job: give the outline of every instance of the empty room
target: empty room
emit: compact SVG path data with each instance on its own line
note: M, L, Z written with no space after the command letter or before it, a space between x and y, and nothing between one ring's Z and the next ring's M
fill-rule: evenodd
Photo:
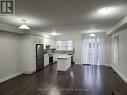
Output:
M127 0L0 0L0 95L127 95Z

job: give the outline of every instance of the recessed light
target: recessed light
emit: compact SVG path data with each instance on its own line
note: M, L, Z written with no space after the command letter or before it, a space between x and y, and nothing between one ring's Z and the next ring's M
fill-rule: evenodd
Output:
M111 7L107 7L103 8L102 7L99 11L98 9L98 13L103 14L107 14L111 12L113 8Z

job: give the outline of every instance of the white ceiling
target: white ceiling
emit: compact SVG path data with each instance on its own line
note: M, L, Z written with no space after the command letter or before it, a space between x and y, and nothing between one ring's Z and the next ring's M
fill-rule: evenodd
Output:
M4 23L13 25L19 27L17 26L21 25L21 20L22 18L26 18L27 20L27 22L26 22L30 28L38 31L47 32L52 32L52 30L56 30L56 32L61 33L90 33L93 29L95 33L96 32L106 32L110 29L124 17L127 15L127 1L125 0L15 0L16 2L16 14L13 16L0 16L0 21ZM114 10L108 14L106 15L99 14L98 11L100 9L105 7L112 7Z

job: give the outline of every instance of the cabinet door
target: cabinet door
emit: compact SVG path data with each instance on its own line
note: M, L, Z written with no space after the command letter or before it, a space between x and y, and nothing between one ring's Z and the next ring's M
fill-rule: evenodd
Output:
M49 65L49 57L50 56L46 55L44 57L44 66L47 67L45 66Z

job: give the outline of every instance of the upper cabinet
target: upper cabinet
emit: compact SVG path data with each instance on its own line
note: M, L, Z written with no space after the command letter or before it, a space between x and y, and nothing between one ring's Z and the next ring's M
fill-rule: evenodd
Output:
M43 40L44 46L45 49L47 45L50 45L50 48L55 48L55 40L54 39L46 38L44 36Z

